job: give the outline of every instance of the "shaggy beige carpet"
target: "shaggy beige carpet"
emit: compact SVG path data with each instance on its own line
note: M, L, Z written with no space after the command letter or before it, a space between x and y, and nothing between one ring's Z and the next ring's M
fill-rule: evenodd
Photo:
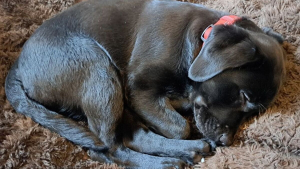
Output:
M287 54L287 74L286 81L275 103L263 114L242 125L236 136L234 146L217 148L215 156L205 158L205 162L195 165L196 168L299 168L300 164L300 48L300 0L200 0L194 2L203 4L209 7L230 12L230 13L249 17L260 26L267 26L282 34L287 41L283 45ZM91 160L84 149L69 142L63 138L36 124L31 119L15 113L6 99L4 91L4 82L7 72L14 61L18 56L24 43L37 27L45 20L75 3L74 0L0 0L0 168L117 168L116 165L105 165Z

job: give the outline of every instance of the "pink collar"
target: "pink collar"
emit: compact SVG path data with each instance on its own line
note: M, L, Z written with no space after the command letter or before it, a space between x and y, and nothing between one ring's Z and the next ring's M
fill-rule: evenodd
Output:
M218 25L230 25L234 24L237 20L241 19L241 18L235 15L227 15L222 17L221 17L218 22L217 22L214 24L209 25L204 31L201 36L202 42L203 40L203 45L201 46L203 46L205 41L206 41L210 34L212 30L213 26Z

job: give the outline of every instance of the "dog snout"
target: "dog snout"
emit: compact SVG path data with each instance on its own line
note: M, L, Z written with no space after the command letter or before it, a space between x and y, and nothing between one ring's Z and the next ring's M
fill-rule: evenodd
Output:
M217 143L218 144L224 146L229 146L233 144L233 136L232 134L224 133L222 134L221 134Z

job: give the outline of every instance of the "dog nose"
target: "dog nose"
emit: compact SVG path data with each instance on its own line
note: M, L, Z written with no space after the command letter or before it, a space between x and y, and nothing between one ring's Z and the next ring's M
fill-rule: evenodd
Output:
M233 136L231 134L223 133L220 137L219 141L221 145L226 146L228 146L232 145L233 141Z

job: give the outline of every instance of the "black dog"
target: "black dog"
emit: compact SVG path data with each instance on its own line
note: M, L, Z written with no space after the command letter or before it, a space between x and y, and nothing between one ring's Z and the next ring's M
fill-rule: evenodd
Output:
M129 167L155 168L180 167L186 163L192 164L200 159L202 155L208 155L215 143L219 145L232 145L233 137L240 123L246 118L268 107L278 91L285 72L283 50L278 42L282 42L281 36L269 29L263 31L248 19L234 16L228 16L224 13L212 10L199 5L172 1L133 0L129 1L113 0L89 0L76 5L47 21L38 29L26 43L20 56L9 73L6 82L6 90L7 98L17 112L27 115L37 122L73 142L89 149L93 158L105 162L114 162ZM206 139L198 140L181 140L189 137L191 132L190 124L179 112L188 112L193 111L197 127ZM87 119L88 128L78 124L75 120Z

